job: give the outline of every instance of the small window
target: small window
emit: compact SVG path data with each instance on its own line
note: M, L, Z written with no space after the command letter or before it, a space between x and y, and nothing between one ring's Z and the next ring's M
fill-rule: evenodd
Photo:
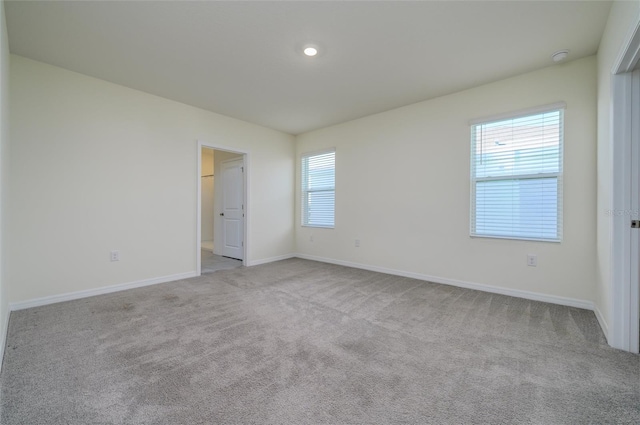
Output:
M333 228L335 223L335 150L320 153L306 154L302 156L302 174L301 178L302 184L302 226Z
M564 105L542 108L537 111L510 117L475 123L471 127L471 236L550 241L559 242L562 237L563 121Z

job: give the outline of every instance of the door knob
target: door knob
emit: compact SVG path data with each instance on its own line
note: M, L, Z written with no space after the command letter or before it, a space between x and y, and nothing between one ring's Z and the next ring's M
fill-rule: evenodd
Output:
M224 216L224 213L221 213L218 215L223 216Z

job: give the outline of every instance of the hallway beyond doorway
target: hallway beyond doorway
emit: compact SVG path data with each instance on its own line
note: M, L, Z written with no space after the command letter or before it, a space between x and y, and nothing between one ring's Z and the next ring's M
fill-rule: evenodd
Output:
M201 274L206 274L214 272L220 270L225 270L237 268L242 266L242 260L238 260L213 254L212 252L205 249L201 249Z

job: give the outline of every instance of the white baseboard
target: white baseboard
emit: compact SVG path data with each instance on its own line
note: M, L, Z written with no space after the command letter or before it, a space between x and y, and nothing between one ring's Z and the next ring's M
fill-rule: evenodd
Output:
M609 330L607 322L597 304L594 304L594 312L597 319L607 340L608 342L609 340Z
M67 293L11 303L9 305L9 311L14 311L78 299L120 291L173 281L199 276L198 272L187 272L184 273L126 283L91 289ZM280 256L257 260L249 261L247 265L252 266L293 258L295 254L286 254Z
M286 254L284 255L256 260L249 261L247 262L247 266L253 266L279 261L296 257L296 255L294 254Z
M155 278L97 288L61 294L12 303L9 304L9 310L14 311L41 306L67 301L105 294L152 285L199 276L197 272L186 272L183 273Z
M594 311L594 303L591 301L551 295L522 290L506 288L478 283L445 278L417 273L345 261L322 257L318 257L304 254L296 254L295 256L299 258L356 268L405 277L459 287L504 295L520 298L591 310Z
M2 370L3 362L6 346L8 332L8 328L11 310L10 306L8 304L6 310L4 320L2 327L0 330L0 371Z

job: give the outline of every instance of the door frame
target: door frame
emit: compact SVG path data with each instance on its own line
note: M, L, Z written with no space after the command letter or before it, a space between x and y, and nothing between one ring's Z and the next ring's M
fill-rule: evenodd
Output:
M250 169L250 151L245 149L241 149L208 142L197 139L196 149L197 147L196 182L197 197L196 232L196 272L199 277L201 274L201 218L202 196L201 192L202 152L203 147L216 150L229 152L242 155L244 170L244 195L245 215L243 223L244 229L243 265L245 266L250 262L248 257L250 242L250 214L251 210L250 197L250 184L251 178Z
M640 253L640 230L631 229L630 219L640 219L640 194L638 194L638 180L640 176L640 137L638 125L633 118L635 112L634 102L640 103L638 85L640 79L638 72L632 72L640 60L640 19L629 34L612 70L611 81L611 93L612 107L610 111L611 123L612 156L610 164L612 168L612 204L613 208L611 250L612 261L610 319L608 334L608 342L613 347L638 354L640 341Z

